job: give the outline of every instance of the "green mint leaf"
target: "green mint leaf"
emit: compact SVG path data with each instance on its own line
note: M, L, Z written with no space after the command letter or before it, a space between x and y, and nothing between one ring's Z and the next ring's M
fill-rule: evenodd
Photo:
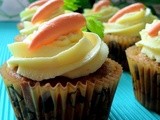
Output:
M64 9L68 10L75 11L80 7L77 2L77 0L64 0Z
M90 16L91 17L86 17L87 25L86 24L87 31L88 31L98 34L102 39L104 36L104 27L102 23L102 22L97 20L96 17Z
M94 0L90 1L92 0L64 0L64 9L72 11L74 11L82 13L85 8L91 8Z

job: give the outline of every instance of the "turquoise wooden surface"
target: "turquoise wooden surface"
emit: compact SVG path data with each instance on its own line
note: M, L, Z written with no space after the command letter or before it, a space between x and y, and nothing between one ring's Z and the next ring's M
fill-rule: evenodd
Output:
M127 72L123 72L114 98L110 113L109 118L109 120L160 120L160 115L157 114L144 108L139 102L135 99L132 87L132 82L130 74ZM0 22L0 66L11 56L10 52L8 51L7 44L12 43L14 40L15 35L19 34L18 33L18 31L16 27L17 22ZM16 120L14 113L7 94L6 89L3 82L2 78L0 76L0 120Z

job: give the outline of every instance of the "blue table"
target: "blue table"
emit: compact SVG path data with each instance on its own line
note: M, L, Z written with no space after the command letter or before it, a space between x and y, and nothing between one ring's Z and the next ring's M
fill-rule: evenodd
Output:
M129 73L127 72L123 72L114 98L110 113L109 120L160 120L160 115L157 114L146 109L138 102L137 101L134 96L131 77ZM19 34L18 33L18 31L16 27L17 22L0 22L0 66L9 58L11 54L10 53L8 50L7 45L8 44L13 42L15 35ZM0 76L0 120L16 120L12 107L10 103L6 89L3 82L2 78Z

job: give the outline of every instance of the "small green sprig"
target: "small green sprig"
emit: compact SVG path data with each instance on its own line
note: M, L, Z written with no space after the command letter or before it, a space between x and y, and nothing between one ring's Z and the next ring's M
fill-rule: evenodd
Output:
M64 9L72 11L74 11L82 13L85 8L91 8L93 3L90 3L94 1L94 0L93 1L89 0L64 0Z
M64 9L72 11L76 11L80 6L79 4L78 6L78 1L76 0L64 0Z
M98 34L102 39L104 36L104 27L102 22L97 19L97 18L93 16L88 16L90 17L86 17L86 20L87 24L86 25L86 29L84 30Z

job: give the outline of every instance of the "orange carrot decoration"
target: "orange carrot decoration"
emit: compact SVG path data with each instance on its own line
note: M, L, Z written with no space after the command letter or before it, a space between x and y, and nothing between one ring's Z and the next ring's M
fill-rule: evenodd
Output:
M94 4L93 7L93 11L96 12L100 10L103 6L109 6L110 5L110 1L108 0L100 0L100 1Z
M152 37L157 36L159 31L160 31L160 21L156 23L148 32L148 34Z
M134 4L133 4L124 8L120 10L113 16L108 20L109 23L113 23L114 22L125 14L128 13L135 12L145 8L144 4L140 3L136 3Z
M47 2L49 0L38 0L40 1L36 1L29 5L28 8L31 8L35 6L40 6Z
M36 12L32 18L31 22L34 24L40 22L44 21L46 19L52 15L49 14L52 14L54 12L64 4L63 0L49 0L41 6Z
M83 15L79 13L69 13L67 14L63 14L59 16L54 18L47 22L45 26L44 25L43 29L38 32L34 37L29 47L29 49L36 49L44 45L49 44L58 39L60 36L65 35L70 33L75 32L79 30L84 26L85 26L86 22L86 21Z

